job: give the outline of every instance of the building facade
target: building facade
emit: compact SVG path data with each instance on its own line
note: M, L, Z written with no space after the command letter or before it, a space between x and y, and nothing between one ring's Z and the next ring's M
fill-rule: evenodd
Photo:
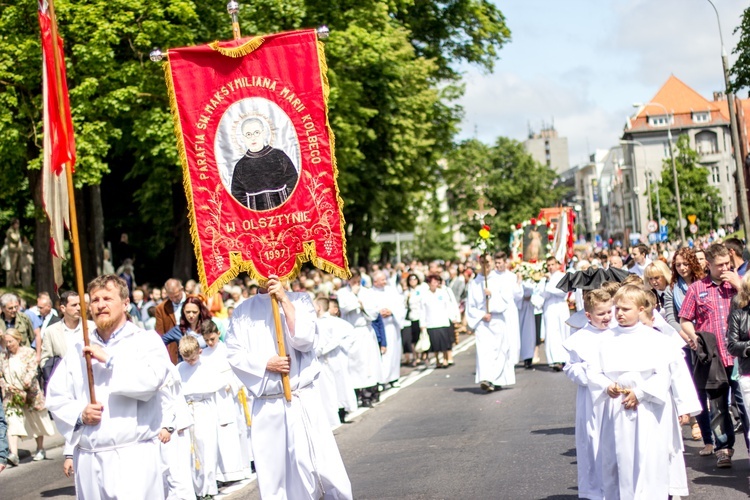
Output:
M568 171L570 167L567 138L559 136L553 124L552 126L543 126L539 134L529 130L528 138L523 143L526 150L537 162L549 167L559 174Z
M668 137L671 130L673 149L680 135L688 135L690 148L698 152L700 164L708 170L707 184L715 187L722 193L717 204L717 223L723 225L732 223L737 215L737 200L735 176L736 168L732 150L728 104L723 93L714 93L713 100L706 99L676 77L671 76L654 97L629 118L623 133L621 143L624 152L623 179L623 202L626 207L632 206L635 213L633 219L625 219L632 231L646 232L647 221L658 219L658 205L655 199L649 199L647 187L649 182L660 182L665 165L670 163L670 145ZM677 228L670 228L670 237L674 237ZM662 203L674 203L674 200L658 200ZM667 175L671 175L671 170L666 170Z

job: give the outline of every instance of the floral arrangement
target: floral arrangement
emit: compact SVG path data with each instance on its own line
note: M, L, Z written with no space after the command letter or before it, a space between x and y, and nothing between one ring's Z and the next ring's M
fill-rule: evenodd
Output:
M546 262L541 262L533 263L520 261L515 263L513 271L521 276L523 281L527 281L540 282L547 272Z
M484 223L478 232L478 237L474 245L475 249L479 251L481 255L482 254L490 253L494 250L495 246L495 242L490 231L490 226L485 224Z
M26 394L12 393L9 400L7 401L5 409L8 415L23 416L23 411L26 406L25 395Z

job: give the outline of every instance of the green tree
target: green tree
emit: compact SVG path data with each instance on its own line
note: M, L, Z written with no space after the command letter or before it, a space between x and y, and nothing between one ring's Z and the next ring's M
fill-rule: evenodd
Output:
M737 92L743 88L750 87L750 6L744 10L740 25L735 28L735 33L739 32L739 40L733 52L737 57L735 63L730 70L732 91Z
M480 193L485 197L486 205L497 210L496 215L485 219L502 248L507 247L511 232L510 227L519 222L536 216L540 208L558 205L565 189L555 185L557 175L552 169L536 162L525 150L520 142L500 136L492 146L473 139L462 142L449 157L448 168L445 173L446 181L452 194L452 209L462 223L469 242L476 240L480 223L466 214L470 209L477 209Z
M719 200L720 193L718 189L708 184L708 180L710 173L707 168L700 165L698 152L690 148L689 136L685 135L680 135L674 147L675 161L679 186L683 217L694 213L698 218L696 223L699 227L699 234L704 234L711 229L710 215L713 209L712 201ZM652 189L659 189L662 217L667 219L669 231L672 235L679 234L677 222L677 210L671 160L665 158L659 184L652 185Z
M455 258L457 254L450 225L450 218L448 213L441 209L441 205L436 190L424 202L423 207L426 217L418 225L415 231L416 240L413 257L422 261L443 260L450 260Z

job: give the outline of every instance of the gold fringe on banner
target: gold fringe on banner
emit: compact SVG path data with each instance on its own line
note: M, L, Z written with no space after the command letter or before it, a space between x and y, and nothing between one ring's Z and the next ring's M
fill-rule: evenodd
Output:
M192 187L190 180L189 169L179 113L175 92L173 77L169 60L163 65L170 104L170 107L173 118L175 134L177 138L178 153L182 167L182 179L187 201L189 225L190 236L195 250L199 280L202 285L207 285L207 278L205 272L205 267L197 227L197 222L195 214ZM217 292L219 288L230 281L229 280L214 287L207 287L206 296L212 296Z
M209 47L214 50L227 57L238 58L248 55L260 47L264 43L264 38L260 37L254 37L237 47L221 47L219 41L216 41L209 44Z
M328 102L330 91L330 87L327 75L328 68L325 53L325 46L323 42L319 40L317 42L318 56L326 121L326 125L329 135L331 161L335 191L338 204L340 220L340 228L342 243L342 253L345 265L342 269L322 259L316 259L313 263L317 267L342 279L349 279L351 276L346 249L346 240L345 221L343 213L343 208L344 202L340 195L337 179L338 179L338 170L335 152L335 137L328 118L329 107ZM336 270L329 271L328 268Z

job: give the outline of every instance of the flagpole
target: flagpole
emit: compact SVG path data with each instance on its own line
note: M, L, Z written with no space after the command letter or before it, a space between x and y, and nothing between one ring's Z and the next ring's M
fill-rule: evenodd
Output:
M80 251L80 244L78 228L74 186L70 162L67 162L64 167L66 173L67 187L69 195L68 200L71 226L70 234L76 279L76 287L80 298L81 310L81 320L84 346L88 347L90 343L87 320L87 308ZM64 109L64 101L61 88L62 74L58 49L58 32L53 0L48 0L51 33L53 44L53 58L55 74L55 90L59 110ZM96 403L93 372L90 353L86 353L85 357L89 391L91 403ZM69 133L66 120L61 120L64 135L67 139Z
M272 296L271 300L276 336L278 355L284 359L287 355L285 346L284 331L281 323L280 310L278 300ZM227 5L227 10L231 17L232 23L233 39L238 41L241 37L238 15L239 9L239 3L235 0L230 0ZM291 403L291 387L288 373L282 373L281 376L284 395L287 401Z

